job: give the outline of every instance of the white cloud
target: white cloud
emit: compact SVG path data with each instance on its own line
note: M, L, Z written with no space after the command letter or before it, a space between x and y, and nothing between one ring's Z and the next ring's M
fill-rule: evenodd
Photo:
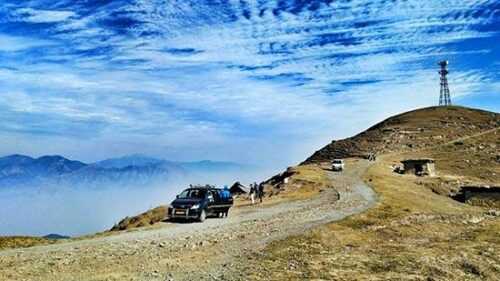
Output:
M4 34L0 34L0 51L9 52L14 52L36 47L47 46L53 44L53 42L46 40L42 40L28 37L12 36Z
M18 17L22 21L34 23L49 23L60 22L65 21L72 17L76 16L76 13L69 11L42 10L38 10L30 8L22 8L18 9L14 12L14 16Z

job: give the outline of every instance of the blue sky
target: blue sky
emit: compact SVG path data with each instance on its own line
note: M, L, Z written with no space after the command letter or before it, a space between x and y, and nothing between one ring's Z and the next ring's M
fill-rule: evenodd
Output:
M29 1L1 0L0 7L0 154L23 153L34 155L57 154L88 161L132 153L142 153L178 160L211 159L258 163L266 165L285 165L302 160L332 139L349 136L396 112L437 104L439 89L437 60L450 60L450 85L453 103L500 111L500 1L413 0L401 1L376 0L368 1L296 1L106 0L35 0Z

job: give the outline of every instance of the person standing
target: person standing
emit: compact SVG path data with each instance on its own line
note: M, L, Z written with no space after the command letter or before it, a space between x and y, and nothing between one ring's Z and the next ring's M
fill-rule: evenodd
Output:
M222 196L224 201L229 202L232 198L231 192L230 191L227 185L225 185L223 190L222 191L223 196ZM225 208L223 212L222 211L222 215L223 219L225 216L227 219L228 215L229 208Z
M226 184L221 192L222 198L222 199L227 200L229 200L231 196L230 190L229 189L227 185Z
M264 186L261 182L258 187L258 196L261 204L263 202L264 190Z
M256 184L251 184L250 192L250 196L252 204L252 205L255 204L255 200L256 188L257 190Z

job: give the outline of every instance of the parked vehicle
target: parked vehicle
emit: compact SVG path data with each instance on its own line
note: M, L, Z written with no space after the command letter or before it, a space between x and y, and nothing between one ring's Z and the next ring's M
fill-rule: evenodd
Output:
M222 189L211 187L192 187L181 192L171 204L168 210L168 216L172 219L194 219L203 222L207 217L211 216L220 217L227 216L228 213L233 204L233 199L231 195L228 196L224 194Z
M332 162L332 170L335 171L343 171L344 169L344 160L342 159L334 159Z

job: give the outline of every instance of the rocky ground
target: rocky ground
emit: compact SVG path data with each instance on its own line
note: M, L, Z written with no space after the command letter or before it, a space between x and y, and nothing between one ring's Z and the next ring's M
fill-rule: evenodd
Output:
M203 223L162 223L160 227L117 234L111 236L30 248L0 251L0 279L6 280L156 280L247 280L249 276L242 276L240 269L245 268L249 258L254 260L269 243L294 235L301 234L314 227L338 220L350 215L362 212L372 206L376 200L374 192L361 180L361 176L369 165L366 161L349 162L346 172L340 173L328 172L331 179L331 188L325 188L309 199L235 208L227 219L212 218ZM255 270L266 271L264 267Z

